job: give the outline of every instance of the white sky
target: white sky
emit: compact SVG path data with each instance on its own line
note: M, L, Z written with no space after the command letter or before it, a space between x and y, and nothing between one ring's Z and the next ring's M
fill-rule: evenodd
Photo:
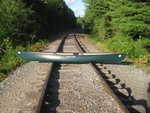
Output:
M78 16L83 17L85 13L85 4L81 1L83 0L64 0L69 7L70 8L74 11L76 17L80 17Z

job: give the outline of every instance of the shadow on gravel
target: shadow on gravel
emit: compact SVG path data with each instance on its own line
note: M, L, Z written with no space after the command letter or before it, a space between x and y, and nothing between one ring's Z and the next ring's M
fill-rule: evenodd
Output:
M51 74L50 72L50 77L48 81L47 87L45 93L43 102L39 113L57 113L56 108L59 106L60 102L59 97L58 99L59 93L59 85L60 87L59 80L59 71L58 71L60 68L60 64L54 64L54 68L55 68L52 72Z
M111 64L114 65L112 64L117 65L130 65L134 63L132 62L123 62L119 63L102 63L105 64Z
M98 73L99 73L109 86L117 97L119 98L128 110L131 113L142 113L138 110L134 108L136 106L137 109L138 105L141 109L141 106L145 111L145 113L150 113L149 110L148 103L147 101L143 99L140 100L136 100L132 94L132 89L128 87L126 87L126 84L122 83L121 84L121 80L115 77L117 76L113 74L110 75L112 76L111 79L108 75L107 77L107 74L101 71L101 67L100 69L96 64L93 64L95 68L96 68ZM148 93L150 93L150 83L149 86ZM149 95L150 97L150 94Z
M117 65L130 65L134 63L131 62L123 62L119 63L101 63L104 64L111 64L114 65L112 64ZM91 62L87 62L83 63L83 62L80 63L76 62L78 63L70 62L63 62L61 63L70 64L89 64ZM39 63L48 63L50 62L45 62L47 61L43 62L40 61ZM97 63L98 64L100 62L94 62L92 63Z

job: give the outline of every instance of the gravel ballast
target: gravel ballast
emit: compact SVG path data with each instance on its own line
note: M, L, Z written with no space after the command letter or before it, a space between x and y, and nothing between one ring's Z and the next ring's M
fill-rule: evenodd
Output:
M51 110L58 111L58 113L125 113L126 110L124 110L119 106L121 106L111 94L109 94L103 85L101 79L97 75L97 74L89 64L61 64L58 68L62 69L52 72L55 73L51 83L49 84L53 86L49 91L55 95L49 95L54 103L55 104L50 104ZM6 78L3 82L0 83L0 113L35 113L41 96L45 81L47 80L52 64L52 63L30 62L20 67ZM70 45L63 48L65 52L77 52L76 48L71 46L73 41L71 39L65 42ZM55 51L59 44L61 40L56 40L50 44L46 52ZM55 89L55 83L59 83L59 89ZM47 101L43 104L50 105ZM58 101L60 103L55 103ZM59 81L58 78L56 78L59 77ZM56 97L58 98L52 98ZM54 112L49 112L52 113Z
M120 99L122 99L123 103L127 105L125 106L131 110L131 112L139 113L137 112L144 113L150 113L149 108L150 110L150 74L147 73L142 70L143 69L138 68L134 65L127 65L126 63L124 64L106 64L102 66L100 66L101 69L104 73L106 78L107 77L111 79L107 81L111 82L109 87L113 87L114 90ZM101 50L96 48L90 41L85 38L81 38L80 40L87 48L90 52L96 52L105 53L102 48ZM119 81L116 83L114 82ZM115 90L114 88L115 86ZM117 93L116 91L117 89Z
M29 62L20 67L8 76L5 80L0 83L0 113L35 113L39 102L42 94L42 90L44 86L44 84L49 75L49 72L51 68L52 64L53 63L45 63L33 62ZM48 47L45 51L56 51L61 40L60 39L50 43Z

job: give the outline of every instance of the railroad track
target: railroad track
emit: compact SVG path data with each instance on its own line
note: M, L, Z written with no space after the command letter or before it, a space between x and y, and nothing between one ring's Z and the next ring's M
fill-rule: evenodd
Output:
M119 77L123 75L127 76L123 73L128 69L123 70L119 68L119 71L115 72L114 69L117 65L108 65L96 63L96 64L91 63L85 64L67 64L51 63L33 62L29 62L18 68L12 73L11 72L6 79L0 83L0 113L124 113L128 112L135 113L149 113L148 103L142 98L147 95L143 95L139 99L133 95L131 88L124 80L124 78ZM48 46L44 51L45 52L98 52L91 44L87 44L85 39L79 37L83 36L79 34L70 34L68 35L62 34L57 37L55 41L51 42ZM141 87L135 87L133 86L135 93L139 93L146 90L138 90ZM142 80L138 80L138 82L144 83L142 82L148 78L147 77ZM145 84L142 88L147 87ZM140 94L136 95L140 97ZM129 77L131 79L133 78Z
M118 96L116 97L120 99L119 100L123 103L130 113L150 113L150 108L148 107L149 103L148 105L148 99L147 101L143 99L136 99L138 98L134 96L132 92L132 88L136 88L132 86L132 87L124 81L124 79L119 77L116 73L114 75L114 71L115 70L111 69L110 65L113 66L114 66L118 65L118 64L112 64L114 65L108 64L100 64L96 63L98 64L92 64L96 69L96 70L100 75L100 77L104 80L107 85L105 86L108 86L111 90L115 96ZM82 38L79 38L79 43L83 43L81 44L82 48L88 52L97 52L97 50L91 46L88 45L87 47L85 46L86 44ZM128 62L124 62L120 64L119 65L126 66L124 65L129 65ZM80 37L83 35L78 34L78 37ZM119 73L121 74L121 73L123 74L124 72ZM136 90L138 90L137 88Z
M101 64L96 64L92 63L86 64L68 64L54 63L52 67L50 75L47 80L43 89L43 94L40 100L39 105L36 112L39 113L128 113L128 111L122 103L114 93L108 85L108 78L107 80L103 75L102 68L107 68ZM88 52L87 48L78 39L79 36L76 34L70 34L64 38L61 43L59 47L58 52ZM112 75L109 79L110 82L110 78L114 79ZM111 74L110 70L107 72Z

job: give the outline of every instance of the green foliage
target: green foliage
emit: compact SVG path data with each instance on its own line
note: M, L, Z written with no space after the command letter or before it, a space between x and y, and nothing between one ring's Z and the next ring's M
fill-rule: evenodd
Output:
M125 34L129 34L127 35L132 37L131 38L135 39L139 39L141 37L149 38L150 32L150 27L148 23L150 19L150 5L146 3L137 3L129 2L130 1L126 2L126 5L121 6L117 8L113 11L109 11L107 15L110 15L112 17L112 21L111 22L115 30L121 32Z
M135 42L134 40L127 36L126 37L123 35L124 36L120 35L116 35L116 36L106 41L107 44L110 49L114 51L127 54L130 58L140 58L144 57L144 56L149 54L147 50L143 47L147 44L150 43L150 40L146 39L139 39L139 40Z
M146 47L150 47L150 3L146 0L93 0L85 0L83 1L87 4L87 8L86 13L84 19L84 25L89 32L93 34L97 34L97 36L93 36L96 38L91 37L91 39L98 42L102 42L108 46L108 48L115 52L119 52L127 54L130 58L144 59L144 60L148 65L150 61L150 57L148 56L150 53L149 48L144 48Z
M85 24L87 28L88 29L92 32L101 32L99 33L103 36L100 37L107 38L111 37L114 35L119 32L122 33L126 34L130 37L134 39L138 39L142 37L147 38L149 38L150 32L150 24L150 4L147 2L140 0L112 0L108 1L102 0L93 0L95 1L89 0L83 0L88 4L87 7L86 14L84 18L85 18Z
M17 40L17 39L26 37L26 40L30 40L28 38L30 34L29 32L28 34L26 30L30 29L29 28L29 24L34 22L29 18L32 13L32 10L28 8L25 8L25 6L23 2L19 0L20 1L16 0L6 0L4 1L0 1L0 40L2 40L7 37L13 37L13 41Z
M48 46L47 45L46 43L48 42L45 40L41 40L37 42L29 48L33 51L39 51Z
M1 44L0 47L1 45L1 49L3 46L3 49L7 51L7 50L12 49L12 40L11 42L10 38L5 38Z
M64 1L62 0L0 0L0 79L11 70L24 62L20 58L19 60L17 54L15 53L19 50L38 51L45 47L46 45L46 41L49 35L52 34L74 27L76 24L76 19L72 10L68 8ZM47 38L42 38L45 37Z
M6 74L11 71L11 70L15 68L21 64L25 62L19 58L18 58L17 54L17 50L24 50L24 48L20 46L19 46L17 47L15 48L17 49L10 48L6 49L5 54L1 57L0 62L0 79L7 76L6 75Z
M47 37L50 33L61 31L65 28L75 27L76 21L74 14L71 9L68 8L63 0L15 0L1 0L0 3L0 46L1 44L5 38L10 37L14 44L21 44L26 45L29 41L33 42L35 40L36 42L39 38L43 37ZM33 36L35 37L33 40Z
M102 43L107 47L103 49L108 49L114 52L118 53L122 53L127 54L128 58L135 60L135 62L144 64L149 65L150 65L150 60L149 51L145 48L144 47L148 44L150 44L150 40L148 39L140 39L135 42L134 40L127 36L125 36L122 34L117 34L115 37L107 39L108 40L103 40L102 38L98 38L100 37L96 34L93 34L89 35L90 40L96 45L97 45L98 42Z
M35 13L33 15L34 20L39 24L39 28L35 30L37 31L39 35L42 35L42 37L47 37L50 33L59 32L57 31L62 31L67 28L74 27L76 23L76 19L72 10L68 8L63 0L23 0L26 4L27 7L31 7L31 8Z
M47 46L47 41L45 41L41 40L31 45L26 46L28 47L16 46L16 48L9 48L12 46L10 42L11 41L8 41L8 39L6 40L10 43L9 44L10 47L7 48L4 55L0 58L0 80L4 78L5 76L6 78L6 74L7 74L18 66L19 66L24 63L25 63L25 61L18 57L17 52L18 51L37 51L41 50Z

